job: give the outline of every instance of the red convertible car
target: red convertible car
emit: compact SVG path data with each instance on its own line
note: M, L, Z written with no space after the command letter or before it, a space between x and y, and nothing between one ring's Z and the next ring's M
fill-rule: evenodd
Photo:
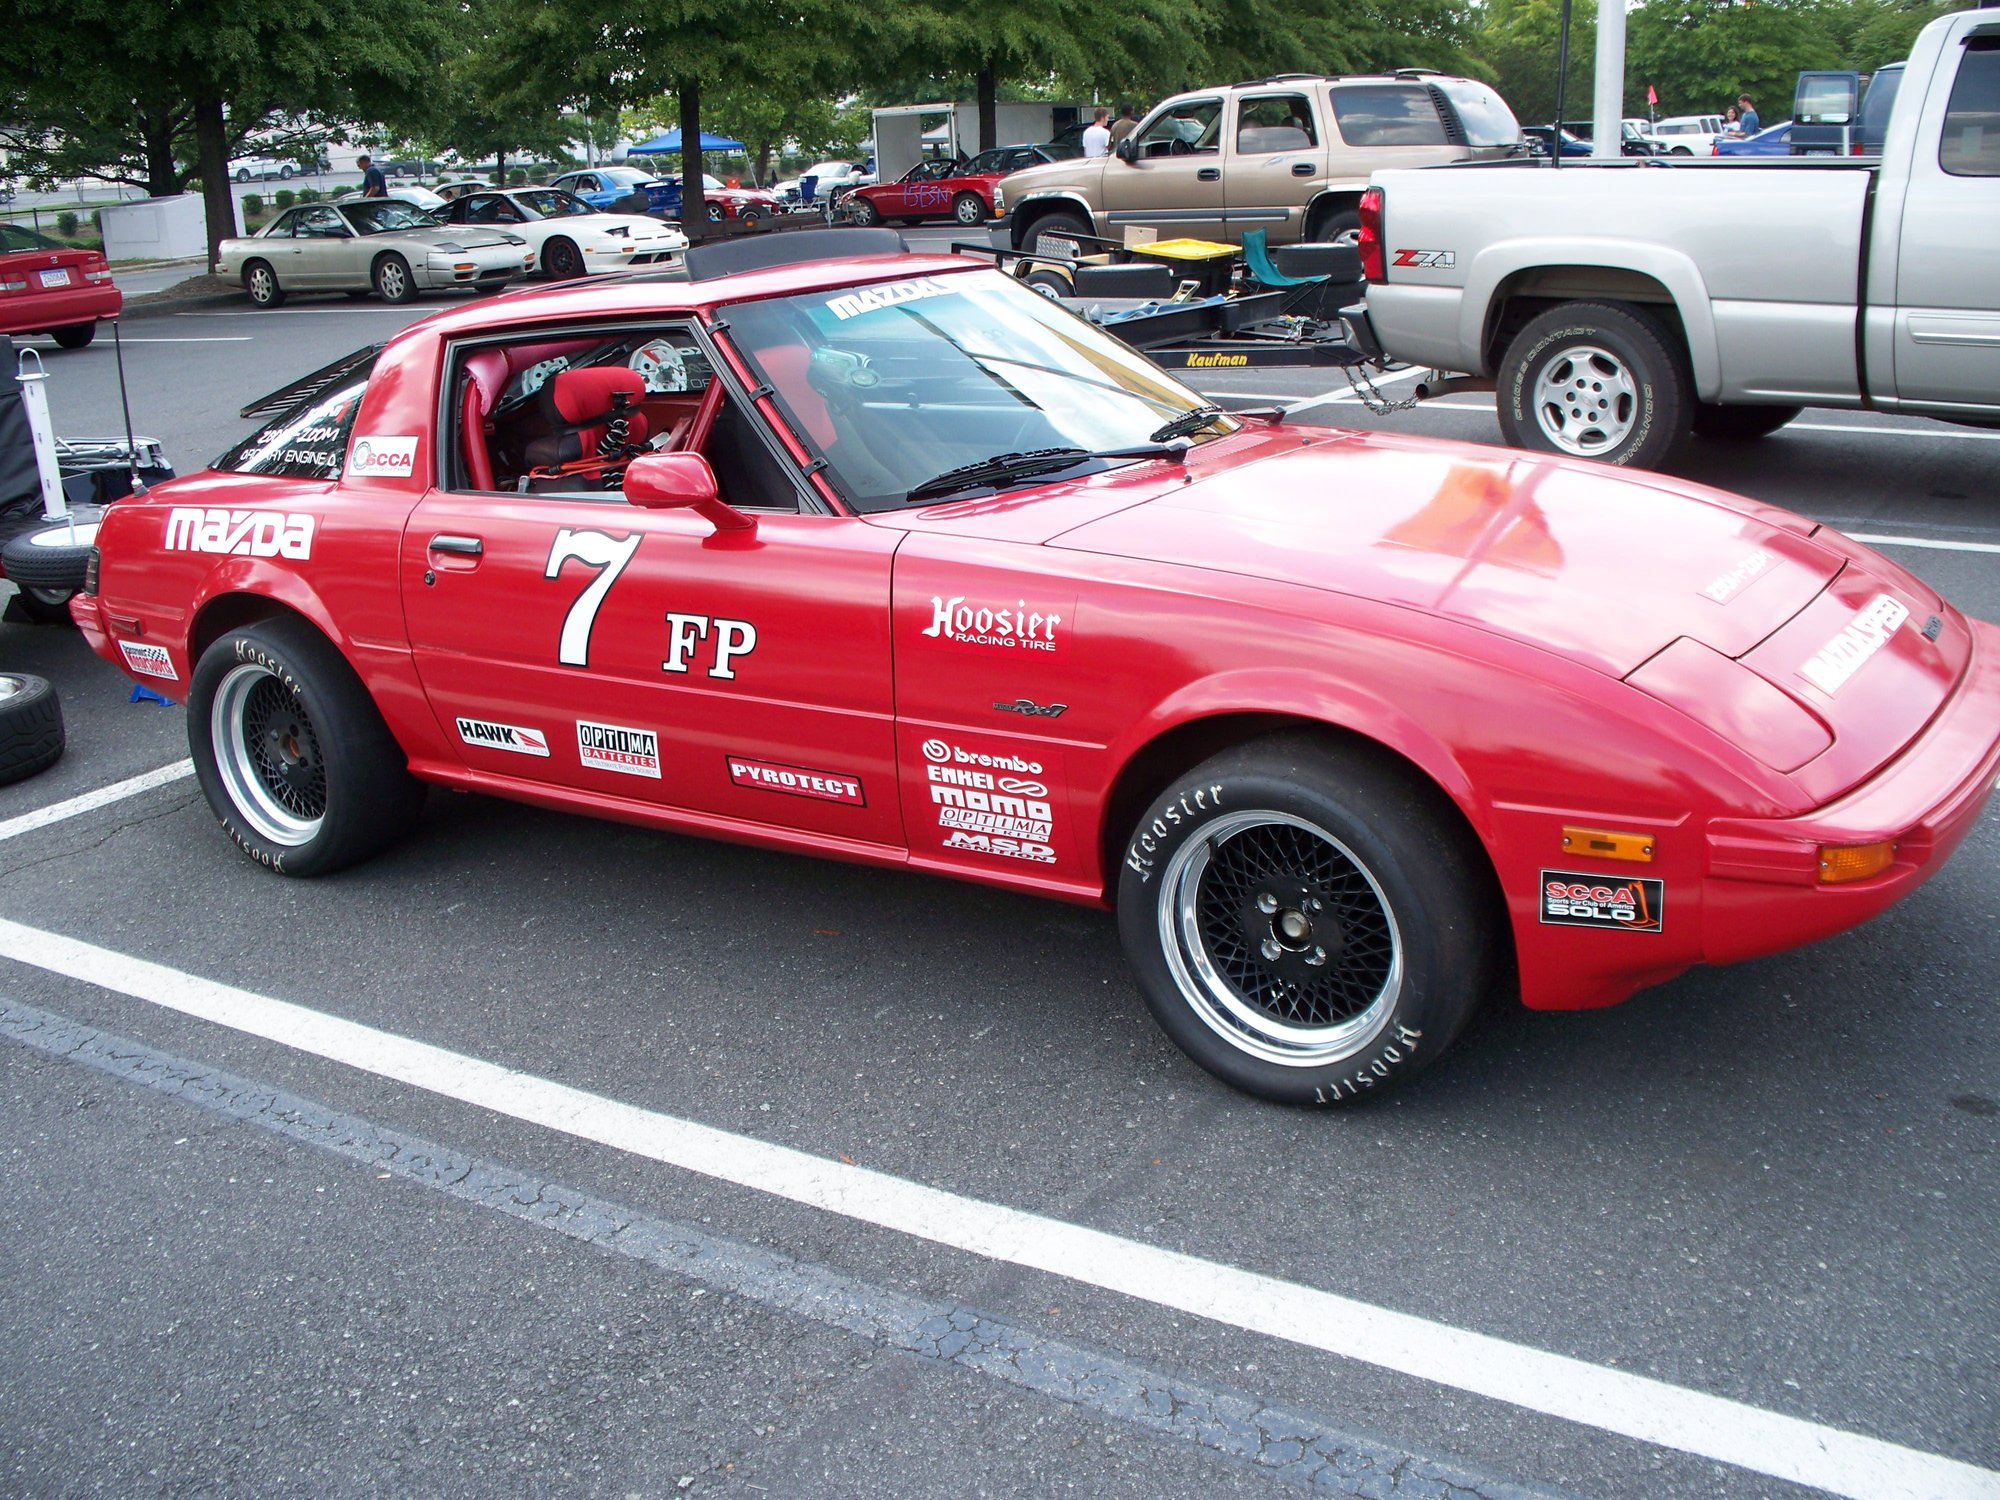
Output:
M1978 820L2000 767L2000 636L1873 551L1797 515L1668 479L1553 458L1225 414L1083 321L988 266L901 253L893 231L846 229L695 248L685 274L555 287L439 313L287 390L267 422L214 466L108 508L77 619L98 652L185 703L200 786L245 854L284 875L313 876L360 860L412 828L429 783L654 826L1113 906L1144 998L1176 1043L1221 1078L1275 1100L1334 1104L1379 1091L1437 1057L1489 990L1514 986L1533 1008L1600 1007L1688 968L1774 952L1863 922L1932 876Z
M997 147L966 160L920 162L895 182L874 184L852 190L842 197L840 206L849 222L866 227L889 221L913 223L928 219L949 218L962 225L977 226L1004 213L1005 205L1000 180L1008 174L1052 159L1037 146Z

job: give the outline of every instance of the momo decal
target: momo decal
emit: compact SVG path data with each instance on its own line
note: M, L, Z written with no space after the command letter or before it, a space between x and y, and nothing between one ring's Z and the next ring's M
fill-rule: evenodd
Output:
M541 758L549 758L550 750L546 735L541 730L460 716L456 718L457 731L462 741L469 745L523 754Z
M1392 263L1395 267L1438 269L1450 269L1456 266L1455 252L1446 250L1400 249L1394 252L1395 258Z
M580 763L584 767L661 780L661 766L657 733L647 730L577 720L576 727Z
M178 675L165 648L156 644L119 641L120 650L129 668L136 673L168 680L178 680Z
M165 550L309 560L316 519L313 515L194 507L175 507L169 512L164 543Z
M857 806L866 806L862 785L858 778L731 755L726 758L731 781L736 785L765 791Z
M1886 593L1877 596L1856 615L1852 621L1798 670L1814 686L1830 696L1834 695L1863 664L1885 645L1909 614L1907 607Z
M1542 870L1540 874L1539 918L1542 924L1579 926L1654 933L1663 931L1664 883L1658 879L1612 878L1585 872Z
M1220 808L1223 788L1220 784L1209 784L1184 791L1137 830L1128 849L1124 864L1140 876L1142 883L1151 880L1164 841L1178 828Z
M418 439L414 437L378 437L365 436L355 439L349 457L346 472L351 477L371 477L375 476L408 477L415 472L415 458Z
M954 293L958 290L947 278L917 277L901 281L865 287L831 298L826 305L837 320L844 321L861 314L913 301Z
M1719 604L1726 603L1751 582L1767 573L1778 560L1777 556L1767 548L1758 547L1731 568L1700 590L1704 596Z
M1060 614L1029 610L1021 599L1011 608L968 603L962 595L948 598L933 595L932 600L932 621L921 633L927 637L969 644L1049 652L1056 650L1057 628L1064 618Z
M1052 835L1053 815L1046 785L1040 781L947 765L928 765L926 769L931 801L940 828L969 830L1021 840L1046 841Z

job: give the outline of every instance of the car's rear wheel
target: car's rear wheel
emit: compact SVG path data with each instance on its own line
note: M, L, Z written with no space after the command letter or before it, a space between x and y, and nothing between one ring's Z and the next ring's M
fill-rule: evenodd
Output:
M1749 441L1764 437L1780 429L1803 411L1803 407L1795 405L1724 405L1703 402L1696 408L1692 422L1692 431L1697 437L1725 441Z
M952 202L952 212L954 220L961 225L972 227L985 223L987 216L986 205L976 193L965 192L957 195Z
M261 259L246 263L242 273L242 281L249 300L258 308L274 308L282 305L287 295L280 285L273 268Z
M1485 859L1439 791L1384 753L1303 736L1278 736L1227 751L1177 780L1148 810L1133 835L1120 872L1118 911L1121 938L1149 1008L1168 1035L1199 1064L1238 1088L1288 1104L1334 1104L1381 1091L1431 1062L1456 1035L1490 985L1501 925Z
M248 183L250 180L250 172L246 169L240 169L236 172L234 180L238 183Z
M584 258L574 242L565 237L555 236L545 243L541 258L543 271L553 279L561 280L574 278L584 273Z
M64 752L66 737L59 703L52 685L43 678L22 673L0 674L0 786L21 780L53 765Z
M398 304L414 301L419 293L410 265L401 255L392 252L379 257L373 267L371 282L377 294L388 302Z
M846 216L852 224L862 227L874 227L882 223L882 215L873 202L864 197L853 196L848 198L844 205Z
M1694 404L1690 374L1657 325L1634 309L1614 303L1574 302L1553 307L1532 320L1513 340L1501 362L1498 381L1498 416L1504 437L1512 445L1648 469L1664 468L1680 451L1690 434Z
M761 211L755 206L746 206L739 215L739 219L745 230L754 230L761 224L763 216Z
M708 223L717 224L722 223L726 216L723 206L718 203L711 202L706 205L706 215Z
M286 164L280 167L279 175L280 180L290 180L294 174L294 169L290 164Z
M67 625L74 622L69 606L77 590L35 586L17 586L16 598L21 611L32 623L46 625Z
M64 349L78 349L88 346L94 339L97 326L95 321L71 325L52 330L51 335L57 344Z
M420 810L424 793L362 683L332 645L304 620L274 618L223 635L204 651L191 679L188 703L189 738L198 780L212 809L233 840L248 856L284 875L313 876L340 869L378 851L408 831Z

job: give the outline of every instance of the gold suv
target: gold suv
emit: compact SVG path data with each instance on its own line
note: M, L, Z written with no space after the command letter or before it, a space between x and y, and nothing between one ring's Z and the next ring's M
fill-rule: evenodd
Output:
M1373 170L1520 154L1523 149L1520 125L1504 100L1481 82L1417 70L1377 76L1331 77L1292 74L1176 95L1160 104L1110 156L1050 163L1012 174L1003 182L1014 248L1058 252L1062 236L1083 234L1122 239L1128 226L1155 229L1162 236L1187 236L1237 242L1248 229L1264 227L1269 241L1351 242L1359 232L1358 200Z

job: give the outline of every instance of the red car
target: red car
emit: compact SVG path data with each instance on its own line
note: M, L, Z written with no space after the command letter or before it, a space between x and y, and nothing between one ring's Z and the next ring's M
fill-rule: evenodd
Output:
M967 226L977 226L1004 213L1004 194L999 182L1007 174L1051 159L1040 147L1014 146L988 150L969 160L920 162L895 182L874 184L850 190L840 202L848 221L869 227L886 221L905 222L948 218Z
M279 873L310 877L363 859L413 827L430 783L599 816L1115 907L1135 975L1160 1023L1197 1061L1238 1086L1283 1101L1335 1103L1379 1090L1437 1057L1486 993L1512 980L1533 1008L1600 1007L1691 967L1760 956L1859 924L1932 876L1979 818L2000 767L2000 636L1873 551L1797 515L1665 478L1548 457L1227 415L1089 325L989 266L893 253L893 233L845 229L696 248L684 282L642 275L516 294L437 314L293 389L296 401L209 469L110 507L77 618L99 654L187 705L194 764L212 809L243 852Z
M104 255L96 250L74 248L15 225L0 226L0 334L49 333L62 348L82 348L94 339L97 320L116 317L122 308L122 294L115 285Z

